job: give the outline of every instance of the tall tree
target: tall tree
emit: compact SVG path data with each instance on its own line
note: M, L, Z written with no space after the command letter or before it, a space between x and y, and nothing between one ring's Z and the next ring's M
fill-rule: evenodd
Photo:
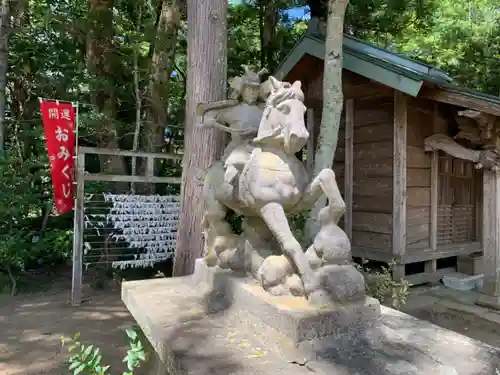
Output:
M323 169L332 167L333 160L338 141L338 136L343 105L342 78L343 44L343 37L344 19L349 0L328 0L327 9L327 27L325 43L325 49L323 83L323 101L322 118L319 131L318 144L315 152L313 173L316 175ZM307 234L309 238L313 238L318 229L317 224L317 216L321 208L325 206L326 198L323 197L316 202L310 214L307 225Z
M147 112L147 116L143 134L143 147L145 151L152 152L157 152L164 145L164 130L167 123L168 115L168 104L167 99L169 88L170 77L172 72L177 42L178 31L181 20L181 1L177 0L161 0L157 19L155 39L151 47L153 52L152 53L150 75L146 106Z
M100 141L98 146L111 149L119 149L119 135L115 120L116 116L116 89L114 84L115 72L115 53L113 43L114 31L113 16L114 0L88 0L88 29L86 45L86 63L91 79L90 89L91 93L91 103L101 116L97 130ZM100 156L101 170L125 175L126 169L124 159L116 156ZM126 186L121 184L118 189L126 189Z
M205 171L220 154L222 149L222 134L216 129L202 129L196 125L196 106L198 102L206 102L224 100L226 84L227 39L227 0L188 0L187 5L188 23L187 86L186 125L181 196L181 210L174 266L174 275L178 276L192 273L196 258L201 257L203 249L202 229L201 225L204 206L202 197L203 185L203 179Z

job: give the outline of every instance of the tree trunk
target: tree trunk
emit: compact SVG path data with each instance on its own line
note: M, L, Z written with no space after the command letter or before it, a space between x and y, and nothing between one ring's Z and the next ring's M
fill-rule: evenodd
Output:
M10 29L10 15L9 0L1 0L0 7L0 155L3 155L5 148L5 120L6 98L7 73L8 55L8 44Z
M113 64L114 53L113 46L113 8L114 4L113 0L89 0L87 45L86 56L87 68L91 76L90 89L91 102L95 109L103 116L96 130L100 148L119 149L118 131L114 122L116 115L116 95L112 78L114 73ZM116 174L126 174L126 167L123 157L103 155L100 159L101 171ZM122 191L127 189L128 183L115 184L117 190Z
M342 80L343 38L343 26L345 13L349 0L329 0L327 12L327 30L325 44L325 50L323 84L323 108L317 148L315 153L313 174L316 175L323 169L332 167L338 140L338 136L343 105ZM307 223L307 238L312 239L318 231L317 216L319 212L326 204L326 198L322 197L315 204L310 213Z
M273 47L273 43L275 42L276 34L276 30L279 17L279 4L276 0L268 1L264 8L262 45L260 46L264 52L265 56L265 63L264 67L270 71L274 71L274 62L275 50Z
M142 148L147 152L160 152L164 144L165 134L164 136L165 129L168 119L168 96L170 79L174 64L175 54L175 50L177 43L178 32L181 20L181 11L182 1L178 0L163 0L158 11L155 40L152 46L153 51L151 61L150 79L146 96L145 110L146 116L146 120L143 127L142 138ZM141 193L154 192L154 184L141 186ZM145 175L146 164L142 162L141 166L140 174Z
M136 42L133 49L133 66L134 88L134 94L136 106L136 112L135 125L132 150L136 151L138 150L141 127L142 111L142 97L140 87L139 53L140 47L140 43ZM136 36L139 34L142 21L142 8L140 3L138 11L138 15L136 25ZM137 176L137 157L133 156L131 162L131 176ZM136 187L135 183L131 183L131 189L132 193L136 192Z
M203 178L206 170L216 158L220 157L222 149L222 136L219 130L213 129L202 129L196 126L196 103L204 101L208 102L221 100L225 98L226 79L227 40L227 0L188 0L188 44L187 63L188 69L187 86L186 125L181 195L182 199L174 267L174 277L189 274L193 272L195 260L203 255L203 243L201 223L205 206L202 198L203 184Z
M151 78L149 83L146 107L147 115L147 120L144 127L143 138L143 147L145 151L151 152L155 152L160 150L164 143L164 131L168 117L168 103L167 98L169 90L169 86L170 78L173 68L179 25L180 27L181 14L180 1L176 0L163 0L158 19L154 48L151 65Z

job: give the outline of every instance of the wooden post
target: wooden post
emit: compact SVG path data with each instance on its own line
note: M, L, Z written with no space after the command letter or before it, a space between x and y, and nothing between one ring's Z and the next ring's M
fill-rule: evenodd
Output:
M438 220L439 189L439 150L433 150L431 154L431 190L430 235L430 247L434 253L437 251L437 242ZM441 129L441 124L438 111L439 109L436 102L434 106L433 125L433 134L440 134L445 129ZM425 273L435 273L437 270L437 259L433 259L425 262Z
M147 167L146 174L148 177L152 177L154 176L155 158L150 156L150 157L147 158Z
M431 224L430 231L430 246L433 252L437 250L437 237L438 205L439 172L439 150L433 150L431 156L431 216L430 220Z
M481 305L498 309L500 308L500 173L487 170L483 170L483 203L483 218L482 222L483 232L483 263L484 281L482 291L477 303Z
M352 217L353 195L353 144L354 122L354 99L347 99L345 105L345 157L344 188L346 211L344 218L344 230L350 239L352 240Z
M394 93L394 116L393 139L393 231L392 240L393 254L396 258L396 264L393 269L393 279L398 280L403 279L405 275L405 267L403 259L406 248L406 215L407 193L407 185L406 181L407 177L406 163L407 143L407 98L405 94L396 90Z
M309 137L307 141L306 150L307 150L306 169L310 177L312 177L313 170L314 166L314 136L315 132L314 119L314 113L313 109L307 109L306 119L307 129L309 133Z
M71 299L72 306L77 306L81 304L82 298L83 258L84 214L84 184L85 162L85 153L81 151L77 151L76 180L75 198L74 219L73 250L72 288Z

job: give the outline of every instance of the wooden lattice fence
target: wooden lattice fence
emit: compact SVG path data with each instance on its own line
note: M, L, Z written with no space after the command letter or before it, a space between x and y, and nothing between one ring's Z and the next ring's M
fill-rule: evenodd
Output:
M155 165L158 159L180 163L183 155L175 154L149 153L83 147L79 147L77 153L75 203L72 287L71 299L73 305L79 305L82 300L83 274L88 267L100 264L114 268L147 267L173 256L175 248L175 240L180 202L178 194L168 193L168 188L161 194L142 193L136 194L132 192L117 194L102 191L98 193L86 194L85 187L90 182L130 183L132 187L140 184L178 186L181 181L180 177L167 177L155 176ZM85 168L86 158L104 156L145 159L146 171L145 175L139 176L98 173L89 173Z

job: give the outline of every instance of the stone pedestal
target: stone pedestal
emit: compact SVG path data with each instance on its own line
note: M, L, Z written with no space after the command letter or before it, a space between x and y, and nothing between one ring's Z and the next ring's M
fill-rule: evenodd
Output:
M199 261L195 274L189 277L125 282L122 287L122 299L153 347L157 361L153 375L172 375L183 374L204 375L215 374L299 375L323 374L348 375L352 374L389 375L397 374L418 375L493 374L495 366L500 369L497 350L473 340L379 305L375 299L367 298L353 303L314 309L303 299L295 297L273 297L262 291L252 278L240 277L221 270L208 269Z
M380 315L380 305L377 299L366 297L346 304L326 305L320 308L310 305L304 297L282 296L274 296L263 290L259 283L251 277L238 277L228 270L208 268L202 259L198 259L192 281L196 285L210 285L214 287L212 306L241 311L245 316L248 324L259 330L270 328L275 330L295 344L305 341L317 340L326 337L340 341L347 340L351 341L361 339L366 331L376 324Z

